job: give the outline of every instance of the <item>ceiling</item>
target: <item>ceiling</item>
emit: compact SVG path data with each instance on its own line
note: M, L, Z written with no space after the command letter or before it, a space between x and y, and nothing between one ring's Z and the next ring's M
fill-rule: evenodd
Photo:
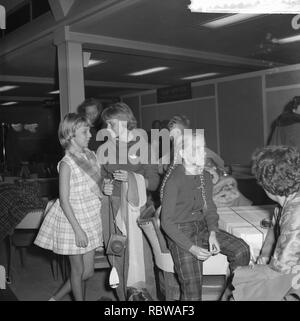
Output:
M191 13L188 7L191 1L183 0L124 0L120 1L112 0L56 0L61 3L72 3L70 9L62 19L53 9L46 13L3 37L0 41L0 87L6 85L19 85L16 89L0 93L0 101L19 101L26 103L58 98L48 92L57 88L57 70L56 47L53 40L53 31L64 26L69 26L68 35L72 40L82 42L83 50L91 52L91 58L104 60L104 63L89 67L84 69L85 89L85 97L95 97L103 99L109 99L136 92L181 84L187 81L183 77L206 73L218 73L215 77L220 77L299 63L300 59L300 46L298 42L283 45L275 44L270 40L299 34L292 28L291 21L295 15L281 14L259 15L251 19L230 26L213 29L202 26L206 22L223 16L225 14ZM168 70L142 76L129 76L128 73L164 65ZM28 0L0 1L6 7L9 14Z

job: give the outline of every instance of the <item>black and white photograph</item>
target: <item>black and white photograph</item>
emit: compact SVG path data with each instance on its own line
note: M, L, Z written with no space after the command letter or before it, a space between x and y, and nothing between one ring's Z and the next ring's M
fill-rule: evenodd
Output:
M202 301L222 302L267 301L300 301L300 0L0 0L0 301L99 301L99 316L127 318L175 316L200 317ZM134 306L133 301L146 301Z

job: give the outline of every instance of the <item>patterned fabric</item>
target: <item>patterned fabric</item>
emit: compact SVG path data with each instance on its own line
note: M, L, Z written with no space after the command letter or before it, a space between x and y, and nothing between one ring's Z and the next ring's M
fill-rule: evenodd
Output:
M98 165L98 161L95 153L86 149L84 153L85 154L79 154L79 155L71 153L69 153L69 155L74 161L79 168L91 178L89 181L91 191L101 198L103 195L101 189L101 175L100 166Z
M22 182L17 184L5 184L7 183L0 184L0 241L5 238L8 234L12 232L16 225L18 225L21 221L27 214L29 212L34 209L45 209L46 204L38 195L38 182Z
M213 200L217 207L222 207L243 206L247 206L252 204L252 202L245 197L239 192L237 182L233 177L227 176L222 176L218 182L213 186Z
M284 207L283 207L281 216L279 221L280 229L280 234L277 241L275 250L272 258L270 263L270 267L275 270L279 272L288 273L292 272L293 267L300 264L300 197L300 192L294 198L288 199Z
M89 183L90 177L81 170L70 156L66 155L62 160L68 164L71 170L69 200L73 210L74 214L80 225L87 235L88 239L88 246L85 248L76 247L75 235L72 227L64 213L60 205L59 199L58 198L46 214L46 216L39 231L38 235L34 243L41 247L51 250L56 253L66 255L84 254L102 245L102 226L100 214L101 203L99 197L90 191Z
M300 258L300 191L294 197L290 197L281 211L281 216L277 217L278 213L275 213L275 217L272 221L279 223L280 231L272 258L268 265L255 265L254 268L240 268L235 271L235 275L233 281L233 285L236 289L233 293L234 299L240 301L249 300L278 301L283 300L289 290L293 290L300 296L300 289L292 289L292 281L297 281L299 276Z
M235 289L233 292L233 296L236 301L281 301L284 297L289 291L292 287L293 278L298 275L294 274L282 274L273 270L267 265L255 265L252 267L240 267L236 269L234 277L232 284ZM298 293L300 292L298 289Z
M198 260L189 252L184 250L171 240L168 238L169 248L173 258L175 271L177 273L180 285L181 296L180 300L186 301L187 300L197 301L202 299L202 262ZM221 230L220 230L215 234L220 245L221 253L227 256L232 271L238 266L245 266L249 264L250 256L249 246L243 240L238 238L233 235ZM194 222L184 223L178 224L178 229L188 237L195 245L208 249L208 241L209 233L205 224L204 221L196 221Z

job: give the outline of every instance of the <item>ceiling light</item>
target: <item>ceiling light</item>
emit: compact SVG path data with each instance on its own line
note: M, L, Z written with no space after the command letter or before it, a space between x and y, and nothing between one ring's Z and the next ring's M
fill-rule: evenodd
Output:
M138 76L154 73L168 69L170 68L168 67L155 67L153 68L152 68L136 72L134 72L127 75L131 76Z
M0 87L0 92L3 92L11 90L16 88L20 86L15 86L8 85Z
M6 102L1 104L1 106L5 106L14 105L18 103L16 102L12 101L10 102Z
M220 74L218 73L207 73L203 74L201 74L185 77L180 79L186 80L189 80L201 78L209 77Z
M85 68L88 67L93 66L99 64L106 63L107 61L103 59L104 60L100 59L96 60L97 59L91 59L91 52L85 52L81 53L84 55L82 55L83 61L83 65Z
M259 15L255 14L233 14L235 15L226 16L219 19L214 20L203 24L202 26L210 28L217 28L225 26L230 25L243 21L250 19Z
M49 92L49 94L59 94L61 92L58 90L53 91Z
M300 11L300 5L299 1L295 0L225 0L191 0L191 4L187 7L193 12L225 13L260 13L271 14L278 13L293 13L298 14Z
M274 43L280 44L284 44L300 41L300 35L294 35L296 36L292 36L279 39L274 39L276 38L272 39L273 44Z
M87 66L85 67L88 67L100 64L106 63L106 60L100 60L90 59Z

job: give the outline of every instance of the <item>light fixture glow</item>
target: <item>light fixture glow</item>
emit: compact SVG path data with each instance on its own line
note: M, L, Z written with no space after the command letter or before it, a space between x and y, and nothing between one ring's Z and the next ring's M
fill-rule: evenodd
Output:
M3 92L11 90L20 87L18 86L11 85L8 85L0 87L0 92Z
M90 59L87 66L85 67L89 67L94 66L100 64L106 63L106 61L104 60L100 60Z
M214 20L203 24L202 26L210 28L217 28L229 25L250 19L257 16L257 14L236 14L224 17Z
M16 102L12 101L10 102L6 102L1 104L1 106L5 106L14 105L18 103Z
M296 36L292 36L279 39L272 39L272 42L275 43L280 44L284 44L300 41L300 35L294 35Z
M136 72L134 72L127 75L131 76L138 76L154 73L159 72L170 68L168 67L156 67L152 68Z
M218 73L204 73L206 74L201 74L185 77L180 79L185 80L189 80L203 78L209 77L220 74Z
M187 7L193 12L199 12L222 13L258 13L271 14L278 13L283 14L292 13L298 14L300 11L300 4L298 0L225 0L191 0L191 4Z
M49 94L59 94L61 92L58 90L53 91L49 92Z

